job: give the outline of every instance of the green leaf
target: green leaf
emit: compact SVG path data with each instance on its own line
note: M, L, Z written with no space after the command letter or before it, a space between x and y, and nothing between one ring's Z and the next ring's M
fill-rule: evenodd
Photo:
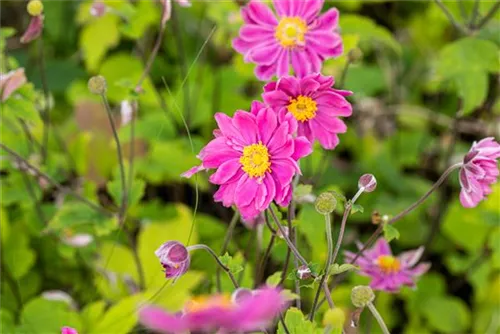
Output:
M21 96L14 95L10 97L4 102L0 104L2 109L2 116L7 117L11 119L15 119L19 118L29 122L40 121L39 114L35 107L33 102Z
M80 35L80 39L79 44L83 54L83 59L88 70L95 73L109 49L113 48L118 44L120 37L118 29L118 25L120 19L117 15L107 14L101 17L93 19L84 26Z
M351 65L347 73L345 84L346 89L356 92L356 96L373 96L383 91L387 88L386 80L382 71L380 67L376 66L358 65Z
M287 312L285 316L285 323L290 334L317 334L324 333L322 329L316 327L315 323L308 321L302 312L296 308L290 308ZM279 323L278 328L278 334L284 334L286 333L281 323Z
M35 253L29 246L29 238L27 232L23 229L21 225L14 225L9 228L9 234L4 243L3 241L2 248L4 251L2 255L3 265L5 265L10 273L15 279L19 279L28 273L30 269L34 265L36 257ZM2 225L7 224L7 221L2 221Z
M239 264L235 262L232 256L231 256L226 252L223 256L219 256L219 259L227 268L228 266L229 270L232 274L236 274L242 271L243 269L243 267Z
M145 182L136 178L132 183L132 187L128 196L128 207L131 207L139 203L139 202L144 195L144 193L146 186ZM107 189L113 199L114 203L119 207L121 206L123 192L122 191L122 185L119 179L114 180L107 183ZM127 188L129 186L126 184Z
M357 212L363 213L364 211L364 210L363 206L362 206L358 204L353 204L352 206L351 213L349 214L353 214Z
M111 307L97 323L89 329L89 334L109 333L120 334L128 334L138 321L137 312L137 307L140 302L144 298L142 294L138 294L123 299L115 305Z
M441 332L447 333L468 332L471 320L470 312L466 304L458 298L449 296L451 297L432 297L428 299L426 307L423 314L429 323L430 326Z
M306 196L311 194L312 190L312 185L304 184L300 184L296 187L294 188L293 195L294 198L298 198Z
M72 327L78 330L81 328L81 322L79 316L75 311L71 310L69 305L67 303L60 301L53 301L42 298L35 298L26 304L22 310L20 327L17 329L21 333L31 333L60 334L62 326L67 326Z
M49 222L47 228L49 230L60 232L66 228L75 229L85 226L90 226L94 228L94 230L102 232L103 227L106 231L113 228L114 224L113 218L109 218L98 212L86 204L78 202L66 202L52 218Z
M278 285L281 280L282 275L282 271L277 271L266 279L266 284L273 287L279 286Z
M8 310L4 309L0 309L0 322L1 328L3 333L15 333L15 322L14 317Z
M334 264L332 264L329 269L329 274L332 275L337 275L347 271L354 270L358 270L360 269L356 266L351 264L342 264L340 265L336 263Z
M383 230L384 234L384 237L387 241L388 242L392 241L394 239L399 239L400 235L399 231L391 224L384 224Z

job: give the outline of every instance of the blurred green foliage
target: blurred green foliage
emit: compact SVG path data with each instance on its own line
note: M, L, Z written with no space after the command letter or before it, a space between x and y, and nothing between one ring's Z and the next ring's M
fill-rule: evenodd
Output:
M108 93L126 158L126 171L132 173L129 205L124 226L120 227L116 216L97 212L65 191L46 184L45 179L26 174L26 169L1 153L1 225L2 263L0 319L3 333L58 333L63 325L75 327L82 334L144 332L137 324L137 308L148 302L177 312L193 294L214 292L216 268L212 258L200 251L193 254L191 270L174 284L165 280L154 251L166 240L206 244L219 251L232 213L212 200L213 188L204 174L186 181L179 175L198 163L197 152L212 138L215 111L232 115L236 109L248 110L252 100L259 98L263 85L254 78L253 67L231 49L230 40L235 37L242 22L237 1L196 2L189 8L174 7L157 56L139 94L134 91L159 31L161 6L152 0L112 0L104 17L90 16L91 1L45 1L43 38L23 47L18 41L29 20L22 1L2 1L2 27L0 31L1 73L24 66L29 82L1 105L0 141L59 183L116 213L122 195L115 146L101 101L87 91L87 78L100 73L108 80ZM373 211L390 216L402 211L424 193L450 163L460 160L473 140L499 135L499 82L500 12L479 29L476 24L497 4L492 1L456 1L443 4L457 22L468 23L474 16L476 25L464 32L456 30L440 7L433 1L328 1L324 7L338 7L345 55L325 62L323 71L353 92L354 116L347 121L349 129L333 153L318 149L302 162L302 183L312 185L312 195L332 189L348 197L354 195L359 175L370 172L378 178L377 191L360 197L360 208L349 219L344 245L353 250L355 240L365 241L375 228L370 224ZM500 186L475 210L465 209L458 202L458 179L454 173L447 184L415 211L385 233L396 252L425 244L425 256L434 266L419 282L416 290L405 289L401 294L377 294L376 305L393 333L499 333L500 323ZM270 231L250 231L238 223L224 260L245 287L279 278L288 249L282 240L276 240L262 281L253 282L259 265L257 249L263 252L271 238ZM301 203L296 221L299 247L314 266L323 266L327 255L323 218L310 203ZM298 309L289 309L284 318L291 334L322 333L322 307L312 325ZM351 313L350 290L355 285L368 283L354 271L332 291L337 306ZM136 124L120 125L119 107L122 100L138 101ZM318 283L305 282L302 291L304 310L309 309ZM43 120L50 114L47 160L43 161L39 145L44 141ZM61 289L71 296L72 301L46 299L42 292ZM93 241L81 248L66 241L79 234L90 234ZM338 206L334 222L334 236L338 235L342 205ZM230 292L232 283L223 275L222 288ZM284 283L290 290L294 285L292 273ZM367 311L361 315L361 326L367 326ZM138 273L137 258L142 265L143 279ZM134 147L133 167L127 162ZM46 62L40 69L41 51ZM277 333L285 333L281 324Z

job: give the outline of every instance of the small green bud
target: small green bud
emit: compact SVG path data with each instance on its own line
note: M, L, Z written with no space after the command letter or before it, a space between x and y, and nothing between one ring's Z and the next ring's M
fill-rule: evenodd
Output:
M357 286L352 289L351 296L351 300L354 306L361 308L366 306L370 303L375 299L375 294L374 294L372 289L368 286Z
M29 2L27 6L27 12L32 16L38 16L42 14L43 10L43 5L41 1L39 0L33 0Z
M338 307L332 309L328 309L325 313L323 319L323 325L326 326L330 326L333 328L343 328L343 326L345 322L346 316L344 311Z
M89 79L88 84L88 88L91 93L95 94L100 95L105 93L107 89L107 85L106 81L104 77L100 75L96 76L94 76Z
M315 208L317 212L324 215L332 213L335 209L337 204L337 201L334 195L330 192L326 192L321 194L316 198L315 204Z

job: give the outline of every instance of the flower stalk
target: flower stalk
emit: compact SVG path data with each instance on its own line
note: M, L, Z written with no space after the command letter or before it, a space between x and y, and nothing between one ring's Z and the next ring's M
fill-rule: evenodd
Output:
M381 329L384 334L390 334L390 333L383 319L380 314L375 307L372 302L370 302L366 305L374 317L377 321Z
M222 263L216 253L209 247L203 244L198 244L196 245L188 246L187 249L189 251L197 250L201 249L207 251L215 260L221 269L225 271L228 275L232 282L236 290L237 289L239 288L239 285L233 274L231 272L229 268Z

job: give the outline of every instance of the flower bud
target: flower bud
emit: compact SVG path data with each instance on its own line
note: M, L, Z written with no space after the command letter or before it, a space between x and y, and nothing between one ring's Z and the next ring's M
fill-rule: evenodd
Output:
M34 16L32 17L28 26L26 30L22 36L20 40L20 42L24 44L32 41L38 38L42 32L43 28L44 15L39 15L38 16Z
M95 17L99 17L103 16L106 12L107 10L107 6L101 1L94 1L90 9L90 14Z
M311 271L309 267L305 265L301 265L297 270L297 276L299 279L304 280L311 278Z
M337 204L337 201L333 193L329 192L324 192L317 197L315 203L315 208L317 212L324 215L332 213L335 209Z
M232 293L231 297L231 301L235 304L241 303L244 300L252 296L253 296L253 292L251 290L244 288L238 288Z
M91 93L98 95L104 94L105 93L107 89L107 85L106 81L104 77L100 75L96 76L94 76L89 79L88 84L88 88Z
M471 151L467 153L464 157L463 162L465 164L469 163L471 160L479 154L479 151L475 150L471 150Z
M168 279L173 278L177 278L181 276L186 273L189 268L190 262L190 258L189 253L185 246L179 242L175 241L168 241L160 246L155 252L155 254L158 258L165 271L165 277Z
M365 189L362 191L367 192L371 192L375 190L377 185L377 182L375 177L371 174L365 174L360 177L360 178L358 182L358 187Z
M372 289L368 286L357 286L352 289L351 296L351 300L353 305L359 308L362 308L366 306L370 303L375 299L375 296Z
M27 12L32 16L39 16L43 11L43 5L41 1L39 0L32 0L31 2L30 0L27 6Z
M326 326L330 326L333 328L343 328L345 322L346 316L344 311L338 307L337 307L333 309L328 309L325 313L323 319L323 325Z

